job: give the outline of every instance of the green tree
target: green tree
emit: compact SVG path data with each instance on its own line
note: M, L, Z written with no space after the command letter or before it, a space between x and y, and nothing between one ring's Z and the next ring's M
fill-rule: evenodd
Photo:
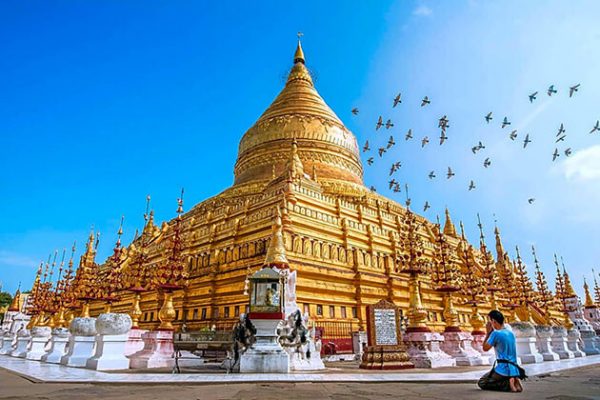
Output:
M10 293L6 292L0 292L0 308L2 308L11 304L12 300L12 297Z

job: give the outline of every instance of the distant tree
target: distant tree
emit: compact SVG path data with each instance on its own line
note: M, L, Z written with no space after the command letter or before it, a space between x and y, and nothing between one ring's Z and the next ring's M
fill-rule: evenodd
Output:
M12 297L10 293L6 292L0 292L0 308L6 307L6 306L10 305L12 301Z

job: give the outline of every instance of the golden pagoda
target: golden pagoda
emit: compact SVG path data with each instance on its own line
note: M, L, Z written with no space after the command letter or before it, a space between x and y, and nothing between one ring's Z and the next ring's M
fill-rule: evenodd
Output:
M494 264L491 254L473 248L456 231L448 210L443 230L400 204L368 189L363 182L363 168L356 139L318 93L308 70L302 48L299 42L286 84L274 101L241 138L232 186L158 227L146 209L144 231L120 251L119 263L108 261L98 266L100 280L116 267L122 272L124 284L112 303L112 312L131 312L139 328L156 329L160 323L158 316L164 301L172 302L175 313L172 324L177 331L184 324L190 330L216 325L231 326L246 309L248 298L244 291L247 278L265 264L284 264L297 273L296 293L298 306L323 330L323 337L350 338L350 332L366 328L366 306L384 299L394 302L406 314L411 309L411 324L420 329L441 331L445 328L444 313L453 317L447 324L469 331L480 326L471 327L472 304L455 292L451 313L446 309L448 293L439 292L440 283L433 280L434 266L438 264L439 238L444 238L444 255L451 258L453 271L458 273L468 267L472 282L486 281L493 295L477 293L477 311L485 315L490 309L489 298L501 305L508 297L506 282L513 273L496 228L497 259ZM91 236L74 283L77 296L84 307L83 314L99 315L104 309L104 302L90 293L91 272L96 270ZM182 245L178 253L185 265L185 283L169 292L146 283L153 272L167 265L172 252L172 237L180 235ZM498 271L499 281L489 278L488 267Z

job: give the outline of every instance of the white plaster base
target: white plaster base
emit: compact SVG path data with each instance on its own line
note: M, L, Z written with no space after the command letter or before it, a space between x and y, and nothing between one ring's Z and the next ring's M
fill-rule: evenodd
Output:
M66 351L67 344L69 341L69 336L62 336L52 335L48 352L42 357L41 361L49 363L59 364Z
M128 334L127 333L120 335L96 335L96 350L94 356L87 360L85 368L99 370L114 370L129 369L130 360L125 355L125 348L128 338Z
M539 353L536 347L537 342L536 337L517 337L516 340L517 349L517 353L522 364L540 363L544 361L542 354Z
M144 348L144 342L141 336L149 331L137 328L132 328L129 333L128 339L127 343L125 347L125 356L129 356L140 351Z
M14 340L14 335L8 334L3 335L4 340L2 346L1 348L0 346L0 354L3 355L8 355L12 352L14 348L13 344Z
M39 361L46 354L48 342L50 340L50 336L33 336L31 339L31 343L29 349L24 357L30 360L35 360Z
M580 338L580 334L578 330L575 328L568 331L567 341L567 345L569 349L573 353L576 358L579 357L583 357L586 355L581 349L579 345Z
M60 363L63 365L74 367L85 367L87 360L94 354L95 336L71 336L68 353L62 357Z
M581 339L583 343L583 352L587 355L595 355L600 354L600 349L597 343L597 336L594 331L581 331Z
M552 348L552 328L550 327L538 326L540 327L536 327L536 334L537 338L536 345L538 352L542 355L543 361L556 361L560 359L560 357Z
M444 341L441 344L441 349L455 359L457 366L470 366L489 365L489 357L484 357L472 347L473 336L468 332L443 332Z
M174 358L173 335L173 331L150 331L141 335L145 346L142 350L129 356L130 362L130 368L135 369L162 368L166 367L173 368L175 364Z
M451 367L456 365L456 361L449 355L441 350L440 345L444 340L443 336L438 333L430 332L409 332L403 335L405 344L407 345L407 352L410 358L416 368L428 368Z
M241 355L240 364L240 373L288 373L290 370L290 362L288 354L277 341L277 337L276 330L280 320L264 320L256 319L252 321L257 330L256 336L256 341L252 347L248 349Z
M24 358L28 350L28 346L30 342L31 338L30 336L18 336L17 339L16 345L13 349L13 350L10 354L11 356L16 357Z
M559 334L554 333L551 340L552 350L559 355L560 359L570 359L575 358L574 353L569 350L567 343L567 337L559 333Z
M485 337L485 333L472 333L473 339L472 343L472 347L481 354L483 359L487 359L488 364L485 365L492 365L496 358L494 351L487 351L483 350L483 345Z

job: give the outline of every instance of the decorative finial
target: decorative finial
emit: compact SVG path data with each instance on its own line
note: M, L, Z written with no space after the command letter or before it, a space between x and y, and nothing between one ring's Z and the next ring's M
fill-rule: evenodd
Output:
M461 233L461 237L462 241L466 242L466 238L465 234L464 227L462 220L460 220L459 223Z
M294 64L299 63L305 64L305 60L301 44L301 37L303 36L302 32L298 32L297 34L298 40L297 48L294 57Z
M286 268L289 263L287 259L286 252L283 240L281 212L279 205L276 205L276 214L272 229L271 238L265 259L264 266L270 267L274 266L282 268Z
M148 222L149 216L150 203L151 197L150 195L147 195L146 200L146 210L144 214L144 218L145 222Z

